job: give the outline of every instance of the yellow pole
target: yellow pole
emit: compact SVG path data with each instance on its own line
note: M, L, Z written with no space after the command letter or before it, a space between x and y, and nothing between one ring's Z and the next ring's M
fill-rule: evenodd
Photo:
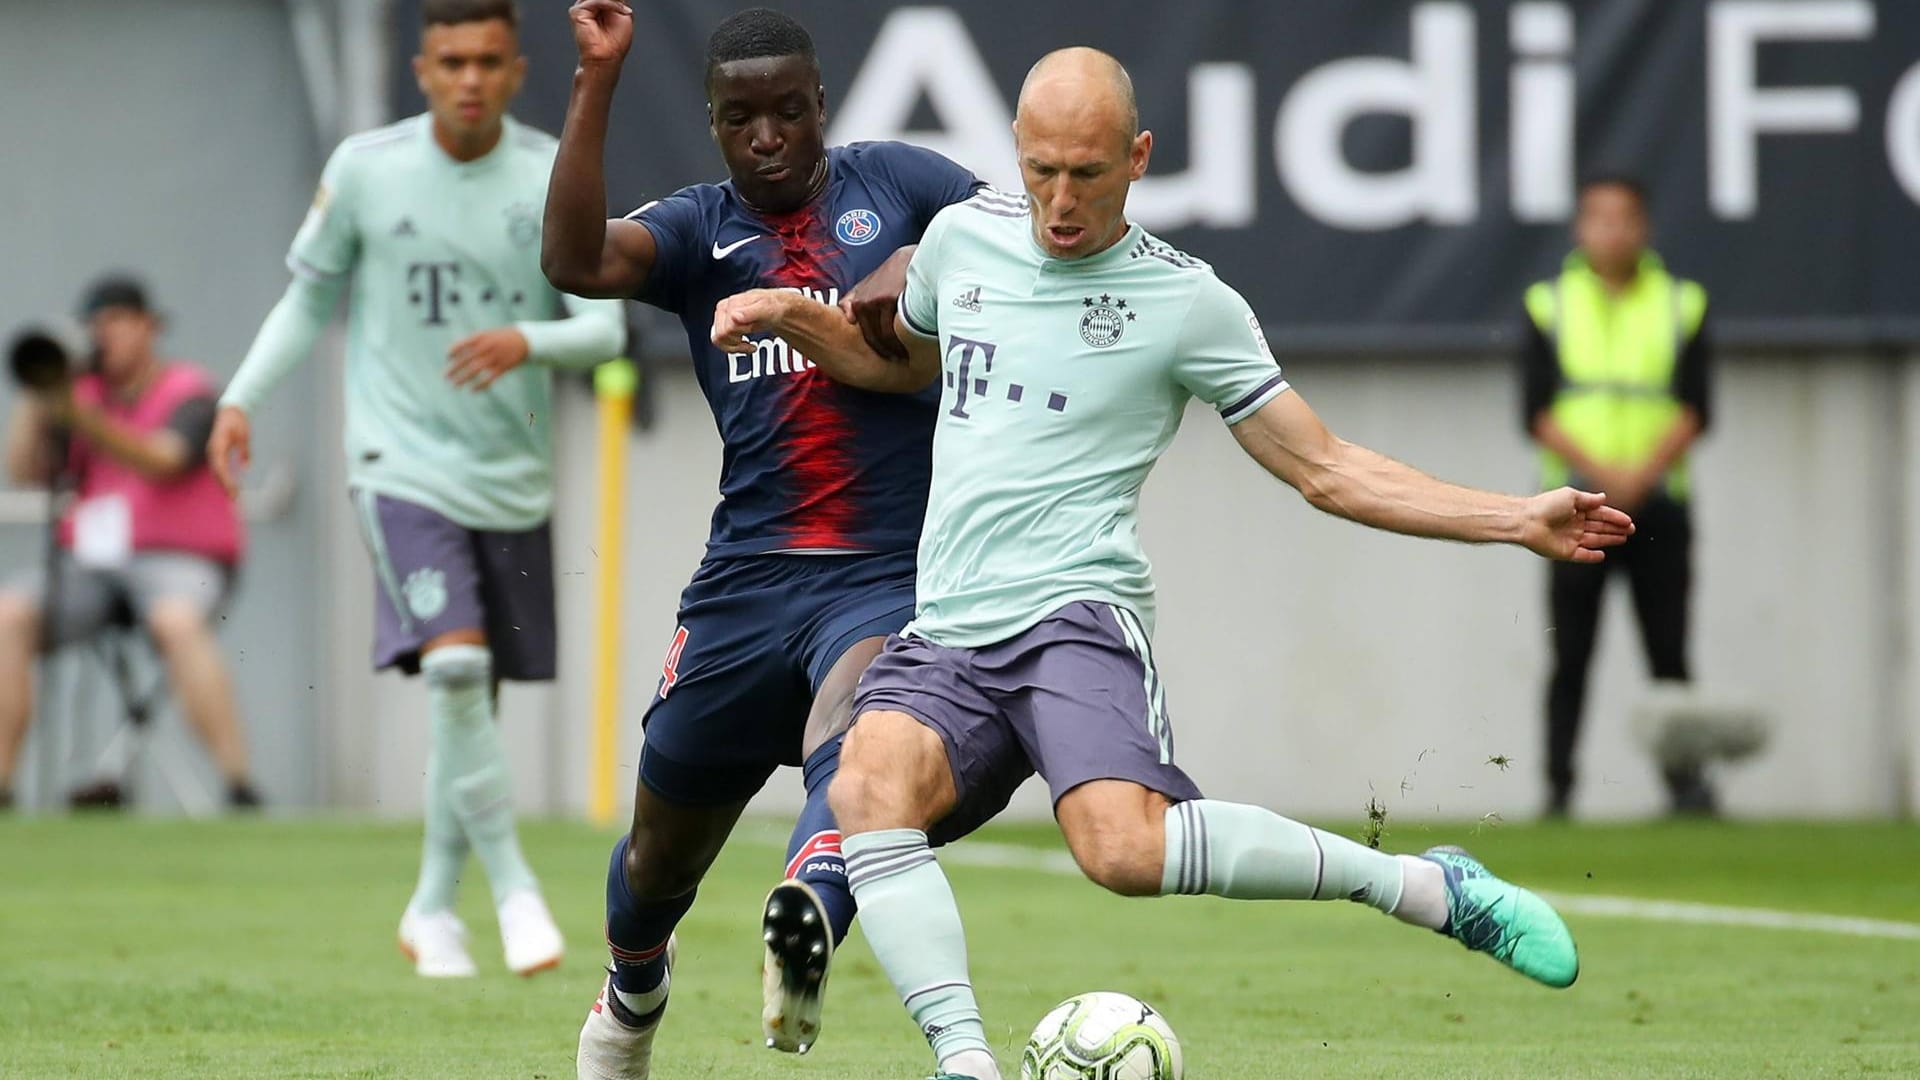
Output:
M638 382L637 370L630 360L620 359L601 364L594 372L599 427L598 466L599 484L597 545L599 580L596 602L592 716L589 768L588 819L596 825L611 825L616 815L616 780L619 752L619 684L623 582L624 469L634 393Z

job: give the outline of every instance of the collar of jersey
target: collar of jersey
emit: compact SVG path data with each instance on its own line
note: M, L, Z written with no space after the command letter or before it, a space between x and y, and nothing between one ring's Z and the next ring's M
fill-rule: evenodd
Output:
M1139 241L1143 232L1138 224L1129 222L1126 231L1109 247L1093 255L1076 259L1064 259L1053 256L1044 249L1033 234L1029 218L1025 231L1031 248L1041 257L1042 267L1052 272L1067 273L1091 272L1110 267L1122 261Z
M726 191L728 197L740 210L772 228L775 222L793 219L818 205L830 206L836 187L841 177L834 154L840 147L829 147L823 154L826 164L826 179L820 191L797 209L774 215L755 208L742 197L730 176L719 185Z
M508 158L507 150L516 136L516 121L510 116L503 117L503 127L500 139L492 149L480 157L469 161L459 161L450 156L434 137L431 112L421 114L417 119L422 137L426 142L431 157L441 166L457 173L469 175L489 170Z

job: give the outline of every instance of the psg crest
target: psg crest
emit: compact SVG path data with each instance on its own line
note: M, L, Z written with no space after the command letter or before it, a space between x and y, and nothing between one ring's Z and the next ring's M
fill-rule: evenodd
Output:
M847 211L837 221L835 230L837 238L844 244L850 246L859 246L867 244L877 237L881 229L881 223L877 214L870 209L860 208Z

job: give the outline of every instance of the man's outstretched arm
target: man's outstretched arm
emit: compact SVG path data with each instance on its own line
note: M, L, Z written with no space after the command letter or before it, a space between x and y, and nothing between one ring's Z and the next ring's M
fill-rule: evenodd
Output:
M727 298L717 305L711 338L716 347L730 353L752 353L755 347L748 334L775 334L837 381L860 388L883 392L910 393L925 387L938 375L940 361L937 341L915 332L902 315L895 315L895 332L908 351L906 360L893 360L878 354L843 312L789 289L760 289Z
M541 268L551 284L560 291L584 297L609 298L630 296L643 286L654 264L656 243L649 229L636 221L607 219L603 160L613 94L634 33L632 9L617 0L579 0L568 10L580 58L549 185L544 217Z
M1601 562L1607 549L1623 542L1634 530L1627 514L1604 505L1604 496L1565 488L1529 497L1502 495L1447 483L1373 451L1334 436L1296 391L1280 394L1232 429L1241 446L1270 472L1301 492L1315 508L1368 526L1409 535L1474 543L1513 543L1546 557L1579 562Z

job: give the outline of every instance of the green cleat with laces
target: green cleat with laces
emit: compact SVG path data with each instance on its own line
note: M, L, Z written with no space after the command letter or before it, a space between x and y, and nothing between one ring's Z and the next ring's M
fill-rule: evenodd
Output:
M1473 951L1482 952L1526 976L1551 987L1564 988L1574 983L1579 973L1578 953L1570 931L1557 912L1535 893L1498 878L1464 850L1453 845L1430 848L1422 857L1440 866L1445 876L1449 912L1447 925L1439 931Z

